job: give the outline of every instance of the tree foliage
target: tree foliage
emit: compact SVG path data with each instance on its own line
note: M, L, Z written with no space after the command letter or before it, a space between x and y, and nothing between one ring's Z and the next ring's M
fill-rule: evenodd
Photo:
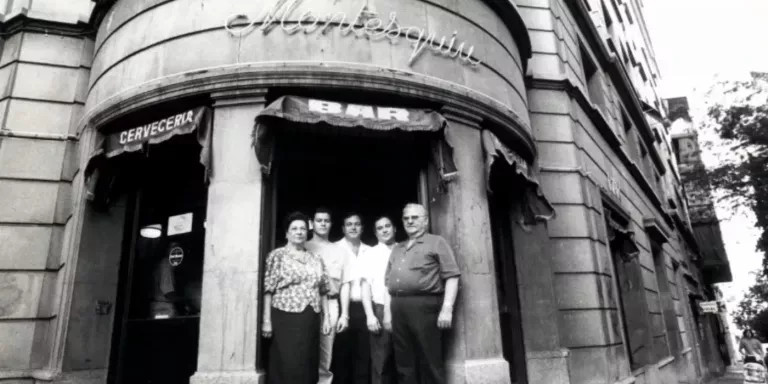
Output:
M713 188L721 193L722 198L736 205L747 206L755 213L758 229L762 232L756 248L765 255L763 260L764 274L768 272L768 215L768 73L753 73L750 80L719 82L709 93L710 97L717 94L719 100L714 100L708 107L709 123L723 143L718 165L708 171L708 179Z
M734 321L739 328L750 326L760 326L768 332L768 239L768 73L752 73L749 79L736 81L723 81L716 84L708 93L708 123L721 141L718 159L718 165L707 172L707 178L712 187L719 192L721 199L730 203L732 207L747 207L755 213L757 227L761 234L756 245L757 250L763 253L762 270L757 274L755 283L749 290L733 313Z
M751 328L755 328L753 321L757 315L766 312L766 308L768 301L768 277L765 273L761 272L757 274L755 283L750 287L748 291L739 303L737 307L731 314L735 324L739 329Z

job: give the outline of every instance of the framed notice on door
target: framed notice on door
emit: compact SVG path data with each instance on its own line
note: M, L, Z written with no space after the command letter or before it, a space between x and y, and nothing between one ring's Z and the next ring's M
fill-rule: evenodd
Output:
M193 217L193 213L184 213L186 214L177 215L169 217L168 222L168 226L167 235L170 236L188 233L192 231Z

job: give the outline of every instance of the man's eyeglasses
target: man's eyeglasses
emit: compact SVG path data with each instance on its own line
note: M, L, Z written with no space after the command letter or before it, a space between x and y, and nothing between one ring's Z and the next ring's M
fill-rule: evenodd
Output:
M423 216L418 215L414 215L412 216L403 216L402 219L403 221L407 221L411 220L414 221L419 219L423 217Z

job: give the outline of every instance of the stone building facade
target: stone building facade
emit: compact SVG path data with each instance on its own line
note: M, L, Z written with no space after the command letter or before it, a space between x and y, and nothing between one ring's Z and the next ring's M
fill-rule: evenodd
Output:
M456 250L463 275L446 361L451 383L694 383L723 370L715 324L697 308L724 277L704 274L701 246L694 237L667 121L667 108L655 91L659 77L639 0L377 1L100 0L96 1L8 0L3 2L0 117L0 383L136 383L140 382L255 383L264 379L265 342L258 337L263 256L280 242L279 219L287 210L329 205L336 211L353 208L366 214L396 214L405 202L418 201L428 206L433 232L444 235ZM337 174L356 174L352 181Z

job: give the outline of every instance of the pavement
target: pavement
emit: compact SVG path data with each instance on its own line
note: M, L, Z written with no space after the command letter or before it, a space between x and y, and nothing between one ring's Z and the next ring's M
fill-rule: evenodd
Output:
M728 367L724 375L707 381L706 384L743 384L743 366L740 364L737 365Z

